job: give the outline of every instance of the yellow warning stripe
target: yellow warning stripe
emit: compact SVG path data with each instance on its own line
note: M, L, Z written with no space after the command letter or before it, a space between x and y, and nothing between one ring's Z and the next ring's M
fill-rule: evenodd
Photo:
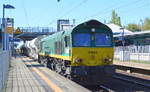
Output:
M71 60L71 57L69 56L55 55L47 55L50 57L59 58L60 59L67 60Z
M47 78L44 74L37 69L33 67L32 69L45 81L55 92L64 92L62 90L53 83L52 82L52 81Z
M66 56L53 54L49 54L48 56L50 57L57 58L65 60L67 60L71 61L71 56ZM40 56L45 56L45 53L39 53Z
M50 80L41 72L36 68L34 67L32 67L32 70L36 72L49 86L56 92L64 92L61 90L62 89L57 86ZM29 62L26 62L26 64L31 65Z
M64 92L62 90L53 83L52 82L52 81L47 78L44 74L37 69L36 68L32 68L44 81L56 92Z
M44 53L39 53L39 55L44 56L46 54Z

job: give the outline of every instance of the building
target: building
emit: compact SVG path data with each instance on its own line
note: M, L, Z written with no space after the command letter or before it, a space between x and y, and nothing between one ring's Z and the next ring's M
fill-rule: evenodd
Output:
M75 19L73 20L73 24L70 24L70 20L68 19L61 19L57 20L57 30L58 32L61 31L70 29L74 27L75 25Z
M121 28L123 28L119 26L114 24L105 24L112 29L114 35L122 35L123 31ZM124 33L125 35L127 34L131 34L134 33L126 29L124 29Z

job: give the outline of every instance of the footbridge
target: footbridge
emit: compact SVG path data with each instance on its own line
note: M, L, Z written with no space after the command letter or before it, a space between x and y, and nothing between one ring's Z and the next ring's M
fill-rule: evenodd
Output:
M14 37L16 38L20 38L25 41L27 40L31 40L41 35L50 35L56 32L57 31L50 27L20 27L18 30L16 29L17 32L14 33ZM18 31L19 33L20 34L17 33Z

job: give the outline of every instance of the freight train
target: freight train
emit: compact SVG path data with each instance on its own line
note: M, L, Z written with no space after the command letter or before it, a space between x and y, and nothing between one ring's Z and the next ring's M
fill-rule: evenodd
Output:
M38 62L44 65L62 75L81 84L86 85L93 85L98 84L110 77L114 75L115 71L115 69L113 65L113 57L114 53L113 42L113 34L111 29L107 26L96 20L90 20L88 21L80 24L70 30L61 31L48 36L43 38L39 41L39 47Z
M25 55L29 57L35 59L33 60L38 60L39 44L40 45L39 43L42 38L46 37L46 35L41 35L43 36L37 36L39 37L32 39L34 40L28 41L26 41L22 47L20 49L20 53Z

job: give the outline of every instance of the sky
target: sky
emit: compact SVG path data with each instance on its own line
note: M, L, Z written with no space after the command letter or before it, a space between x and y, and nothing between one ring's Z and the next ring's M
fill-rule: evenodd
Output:
M2 10L3 4L10 4L14 6L15 6L16 9L12 10L8 9L5 11L5 17L10 17L14 18L15 27L38 27L36 26L43 27L52 27L56 28L57 19L68 19L72 20L75 19L76 21L76 25L85 21L92 19L96 19L102 22L106 21L107 23L111 20L111 16L112 10L115 10L119 17L120 15L121 19L121 22L123 26L124 26L130 23L142 23L141 19L144 20L144 18L149 17L150 19L150 11L149 13L150 7L150 0L60 0L60 2L57 2L57 0L1 0L0 3L0 15L2 18Z

